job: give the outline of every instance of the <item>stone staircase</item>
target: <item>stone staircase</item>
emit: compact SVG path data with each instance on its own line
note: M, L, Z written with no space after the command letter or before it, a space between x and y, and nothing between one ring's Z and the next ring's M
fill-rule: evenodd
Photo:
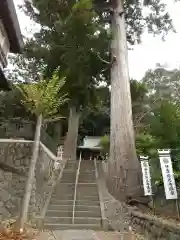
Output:
M79 176L76 191L77 192L76 197L75 207L74 214L74 224L73 221L73 205L75 185L76 176L78 165L78 161L69 160L65 167L61 181L57 185L53 193L44 221L44 227L51 230L72 229L101 229L101 212L98 191L97 187L95 169L93 161L85 160L81 161Z

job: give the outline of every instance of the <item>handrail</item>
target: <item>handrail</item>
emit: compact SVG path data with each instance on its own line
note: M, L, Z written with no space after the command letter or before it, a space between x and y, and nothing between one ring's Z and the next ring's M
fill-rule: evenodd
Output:
M80 159L79 157L78 167L76 175L75 186L74 192L73 207L73 213L72 220L72 224L74 224L75 209L76 200L77 194L77 187L79 176L81 162L82 158L81 153L80 154Z
M94 158L94 163L95 171L96 181L98 179L98 175L97 166L96 158Z
M68 160L69 159L65 159L61 161L61 165L59 169L59 173L56 179L54 179L51 187L49 192L48 193L47 198L46 198L44 206L40 214L40 219L43 220L45 216L47 209L48 206L50 202L52 194L57 184L61 179L62 177L63 171Z
M104 186L104 179L102 179L102 169L101 170L97 167L97 163L95 158L94 157L94 161L95 173L96 179L98 190L99 199L100 203L101 217L101 221L103 229L107 229L107 221L105 215L104 203L102 193ZM102 166L100 167L102 168Z

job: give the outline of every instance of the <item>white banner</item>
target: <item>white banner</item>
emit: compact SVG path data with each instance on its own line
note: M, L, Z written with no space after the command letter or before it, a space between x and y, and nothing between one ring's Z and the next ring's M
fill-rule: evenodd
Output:
M57 156L60 161L63 159L63 146L61 146L63 145L59 146Z
M60 163L56 161L54 164L55 171L56 170L60 168Z
M148 157L140 156L141 166L143 179L144 195L147 196L151 196L152 194L152 187L151 182L150 169L148 159Z
M174 176L172 165L171 157L170 154L170 150L158 150L160 162L163 179L165 192L166 198L167 199L177 199L177 193L175 181Z

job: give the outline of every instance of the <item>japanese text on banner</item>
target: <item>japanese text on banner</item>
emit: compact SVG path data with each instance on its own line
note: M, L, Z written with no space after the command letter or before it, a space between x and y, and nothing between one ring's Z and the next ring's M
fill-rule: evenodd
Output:
M173 172L171 159L170 155L163 156L159 155L161 167L163 179L165 192L166 198L167 199L177 199L177 193L175 181Z
M141 164L143 179L144 195L147 196L153 195L152 194L152 189L151 182L150 171L149 164L148 160L143 160L142 159Z

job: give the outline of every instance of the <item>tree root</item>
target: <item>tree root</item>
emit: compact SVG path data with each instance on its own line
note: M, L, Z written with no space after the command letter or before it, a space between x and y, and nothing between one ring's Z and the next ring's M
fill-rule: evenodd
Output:
M148 203L150 202L144 202L138 199L133 198L129 197L128 198L126 201L126 204L133 206L138 206L136 207L140 206L143 206L151 210L153 209L152 206Z

